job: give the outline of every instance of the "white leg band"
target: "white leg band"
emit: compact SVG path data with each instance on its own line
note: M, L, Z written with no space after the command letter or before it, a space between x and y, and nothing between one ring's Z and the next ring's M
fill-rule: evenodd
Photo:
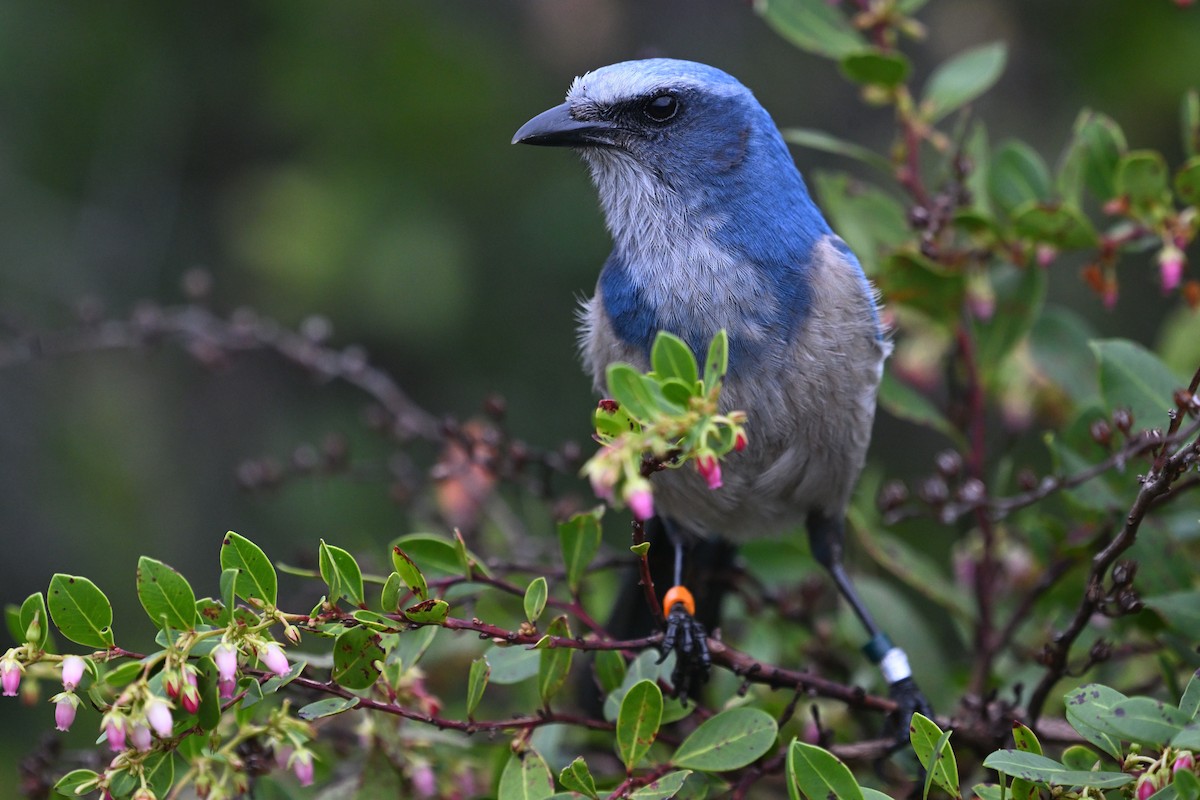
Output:
M893 647L887 651L879 664L880 669L886 681L890 685L912 676L912 672L905 652L898 647Z

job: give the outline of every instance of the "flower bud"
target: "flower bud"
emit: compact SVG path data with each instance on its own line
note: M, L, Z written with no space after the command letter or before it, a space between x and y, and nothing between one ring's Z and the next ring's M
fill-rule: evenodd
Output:
M219 681L233 681L236 676L238 664L237 651L233 646L226 642L221 642L212 652L212 656L217 668Z
M437 787L436 776L431 766L427 763L421 763L412 771L411 780L414 795L419 798L433 798L437 796Z
M0 660L0 687L4 696L12 697L17 696L20 686L23 667L15 657L9 655Z
M1161 249L1158 257L1160 272L1160 280L1163 293L1169 293L1178 287L1181 282L1185 263L1184 253L1178 248L1173 245L1169 245Z
M70 691L74 690L78 685L81 679L86 666L86 663L82 657L75 655L67 655L62 662L62 682L65 690Z
M721 488L723 484L720 463L716 457L712 455L701 455L696 462L698 471L705 480L709 489L714 490Z
M124 719L112 711L104 717L102 727L111 751L118 752L125 750L126 745L126 727Z
M198 711L201 700L197 684L196 673L190 665L186 665L181 668L180 673L182 681L179 692L179 703L187 713L194 714Z
M1176 773L1182 770L1191 771L1194 769L1195 765L1193 754L1189 751L1184 751L1178 754L1172 765L1172 774Z
M75 719L76 711L80 701L72 692L68 691L56 695L52 700L55 704L55 721L57 730L65 732L69 730Z
M278 676L286 676L290 670L290 665L281 647L278 643L272 641L266 643L259 651L259 658L267 668Z
M152 745L152 740L150 728L143 724L132 724L129 734L129 741L136 750L143 752L149 751Z
M311 751L301 749L297 751L292 758L292 769L298 780L301 786L311 786L314 780L314 770Z
M747 437L744 431L739 430L736 434L735 437L733 449L738 452L744 451L748 443Z
M1138 781L1135 791L1136 800L1148 800L1156 791L1156 789L1153 777L1148 774L1144 774Z
M151 697L147 702L145 708L146 719L149 725L160 738L167 738L172 735L174 722L169 703L157 697Z
M141 786L132 797L132 800L157 800L157 797L153 791L147 786Z
M635 518L640 521L645 521L654 515L654 508L653 495L647 482L640 482L626 489L626 500Z

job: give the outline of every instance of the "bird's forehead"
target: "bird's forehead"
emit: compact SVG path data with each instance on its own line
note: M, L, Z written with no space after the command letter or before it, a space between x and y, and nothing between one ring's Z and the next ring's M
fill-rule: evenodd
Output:
M746 92L745 88L733 77L716 68L699 63L672 59L649 59L617 63L594 70L576 78L566 95L570 104L587 103L602 106L649 95L661 90L682 91L694 89L717 95L731 95Z

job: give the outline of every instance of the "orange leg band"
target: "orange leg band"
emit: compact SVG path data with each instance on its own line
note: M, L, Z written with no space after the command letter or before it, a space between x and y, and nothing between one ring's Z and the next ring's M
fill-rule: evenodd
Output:
M664 614L669 617L672 609L676 603L682 603L689 615L695 616L695 604L694 599L690 591L683 586L677 585L668 590L665 594L663 602Z

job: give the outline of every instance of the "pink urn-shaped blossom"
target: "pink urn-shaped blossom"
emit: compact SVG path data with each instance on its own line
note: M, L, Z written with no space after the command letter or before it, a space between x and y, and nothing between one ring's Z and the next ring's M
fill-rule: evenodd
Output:
M310 786L314 781L314 769L312 755L308 750L299 750L294 755L292 759L292 769L301 786Z
M137 751L144 752L150 750L152 743L152 737L150 728L147 725L139 723L131 726L129 733L129 742Z
M654 506L653 495L648 485L636 487L626 493L626 500L635 518L640 521L646 521L654 515Z
M105 717L103 724L103 729L110 749L115 752L119 752L125 749L126 745L126 728L124 720L119 716L111 714Z
M75 655L67 655L62 662L62 672L61 674L63 686L66 691L73 691L78 685L83 675L86 665L86 663L82 657Z
M21 682L22 666L14 657L7 657L0 661L0 688L5 696L11 697L17 695Z
M184 666L181 671L182 684L179 689L179 703L187 713L194 714L198 711L201 699L199 693L195 671L189 666Z
M697 468L699 473L705 480L709 489L714 490L721 488L723 484L722 479L721 468L719 460L714 455L702 455L697 460Z
M1190 751L1184 751L1178 754L1172 765L1172 770L1173 774L1182 770L1187 771L1191 771L1195 768L1195 763L1193 755Z
M1150 775L1143 775L1139 780L1136 786L1135 793L1136 800L1148 800L1156 791L1154 780Z
M1172 244L1163 248L1159 254L1160 277L1162 291L1167 294L1177 288L1181 282L1185 264L1183 252Z
M167 738L172 735L174 722L169 704L160 698L154 696L146 702L145 711L146 719L151 729L161 738Z
M238 665L238 658L236 649L224 641L213 650L212 655L218 671L218 688L221 699L229 699L233 697L236 687L236 677Z
M75 695L70 692L63 692L53 698L55 705L55 725L57 730L65 732L69 730L73 723L76 715L77 706L79 702Z
M259 651L259 658L270 671L281 677L287 675L290 670L290 665L282 648L278 643L272 641L266 643Z

